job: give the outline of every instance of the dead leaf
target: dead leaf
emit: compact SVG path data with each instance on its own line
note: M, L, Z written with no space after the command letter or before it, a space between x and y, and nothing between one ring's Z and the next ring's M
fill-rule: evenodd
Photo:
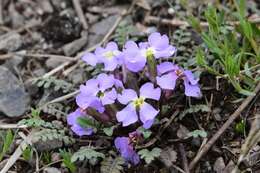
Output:
M145 0L138 0L136 4L141 7L145 9L146 10L150 11L151 9L150 4Z
M170 168L171 167L173 162L176 162L177 158L177 152L172 149L172 148L169 147L165 149L161 152L159 159L164 163L166 167Z
M184 139L190 136L187 135L191 132L185 127L186 126L180 125L178 131L177 132L177 136L182 139Z
M224 159L221 157L217 158L217 159L214 164L214 168L213 168L216 173L222 173L226 166L225 167Z

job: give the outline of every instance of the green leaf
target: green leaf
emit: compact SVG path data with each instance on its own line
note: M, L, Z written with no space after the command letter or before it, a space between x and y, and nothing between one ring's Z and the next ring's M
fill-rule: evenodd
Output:
M198 33L202 32L202 30L199 19L198 19L193 16L188 16L188 22L192 27L194 29L198 32L200 32Z
M75 171L76 173L76 169L77 169L75 164L72 162L71 161L72 154L69 152L65 150L60 150L60 156L61 154L63 164L70 170L70 172L74 173Z
M91 164L94 165L97 163L98 159L104 159L105 157L106 156L102 153L95 151L95 150L88 147L83 147L78 150L78 151L73 154L71 158L71 162L82 161L86 160L87 161Z
M138 152L138 153L142 159L144 159L147 164L149 164L156 158L160 156L161 150L160 148L154 148L152 149L154 150L150 151L147 149L143 149Z
M105 128L103 128L103 132L108 136L112 136L113 134L113 132L116 127L116 125L113 126Z
M22 155L22 156L24 160L29 161L31 160L33 155L33 151L31 147L29 146L28 146L23 150Z
M138 127L140 128L136 129L142 133L144 138L147 139L151 136L152 133L151 130L143 128L144 127Z
M99 126L98 122L93 119L91 119L87 117L78 117L77 120L77 122L81 127L86 128L93 128L94 131L97 131L97 129Z
M14 138L14 134L13 136L12 130L8 130L5 136L3 146L0 153L0 161L1 161L6 153L10 149L11 143L12 145Z
M235 127L235 131L238 133L243 134L245 131L246 124L244 120L239 121L241 122L236 123Z
M235 0L236 2L235 3L237 6L239 13L241 17L245 17L246 15L246 4L245 0Z
M31 108L31 114L33 118L39 118L40 116L40 112L42 112L38 109Z
M195 130L193 131L189 133L188 132L188 136L196 138L200 136L200 137L205 138L207 137L207 133L205 131L201 130Z

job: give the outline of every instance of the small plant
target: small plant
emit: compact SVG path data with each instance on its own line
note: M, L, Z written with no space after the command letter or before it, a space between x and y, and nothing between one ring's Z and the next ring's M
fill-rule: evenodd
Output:
M122 21L119 25L115 32L115 41L121 46L123 46L126 41L130 39L130 36L132 40L136 41L138 39L132 35L133 33L137 32L137 31L134 26L125 21Z
M73 85L72 84L60 79L56 79L55 77L50 77L48 78L40 78L35 80L34 83L35 84L39 87L43 87L44 89L48 89L50 88L54 90L55 91L59 91L59 90L63 92L63 93L67 93L73 89Z
M41 141L45 142L49 140L55 140L62 141L64 144L69 145L73 143L74 143L74 139L69 136L66 135L64 130L50 129L43 129L39 131L34 133L33 140L34 142Z
M163 100L168 102L179 84L182 90L186 96L191 97L200 98L202 94L199 85L199 79L195 77L191 71L183 68L169 60L175 57L177 49L171 45L168 37L157 32L150 34L147 42L143 42L137 43L132 40L120 40L126 42L122 50L119 49L121 43L110 42L104 47L98 47L94 53L87 52L83 55L82 60L92 67L102 67L101 71L90 79L84 84L80 86L80 92L76 97L76 101L78 108L67 116L67 121L73 132L79 136L90 135L101 132L109 136L113 136L114 131L132 126L137 128L126 136L114 137L114 144L124 161L136 165L143 159L149 164L153 160L160 155L160 148L155 148L150 151L146 149L138 151L136 146L140 145L153 134L149 129L157 122L163 112L161 110L168 104L161 104ZM88 147L83 147L71 157L71 162L86 160L93 165L100 159L104 159L105 155ZM117 172L121 170L122 160L120 159L113 161L110 159L103 161L103 172L105 172L104 165L112 164L116 167L110 171ZM129 38L121 31L124 39Z
M33 109L32 107L31 112L31 118L27 119L24 119L18 122L19 125L27 125L29 127L38 127L49 128L53 129L56 128L52 123L48 122L45 121L40 118L40 110L36 109Z
M138 154L142 157L140 158L144 159L147 164L150 164L155 158L160 156L161 150L160 148L154 148L150 151L147 149L143 149L138 152Z
M61 154L63 164L70 170L70 172L74 173L75 171L76 173L76 166L71 160L72 154L68 151L64 150L60 150L60 156Z
M239 21L239 25L230 27L228 23L226 23L225 14L223 11L218 13L216 8L209 6L205 13L205 17L209 25L209 31L200 33L205 44L206 49L208 49L207 53L203 52L202 49L198 49L196 57L197 61L199 65L207 70L212 73L223 78L227 78L237 91L242 94L247 95L252 95L252 89L255 85L258 79L257 79L256 75L249 75L245 72L250 72L255 70L255 67L257 67L260 61L260 53L259 47L256 40L259 40L260 36L260 30L253 24L248 21L245 17L245 0L240 0L238 4L237 1L234 1L237 7L238 11L235 16ZM194 27L198 30L196 20L192 20L191 22ZM240 42L237 40L242 40L242 46L240 46ZM253 53L250 52L253 50Z
M32 159L33 155L33 151L32 147L28 146L23 150L22 155L23 159L27 161L30 161Z
M104 159L105 157L106 156L102 153L98 152L91 148L87 147L83 147L78 150L78 151L73 154L71 158L71 162L82 161L88 161L90 164L95 165L99 159Z
M10 130L8 130L5 135L1 136L3 135L0 136L1 141L3 141L2 147L0 144L0 161L1 161L6 153L7 153L11 146L13 142L15 136L14 135L12 131Z

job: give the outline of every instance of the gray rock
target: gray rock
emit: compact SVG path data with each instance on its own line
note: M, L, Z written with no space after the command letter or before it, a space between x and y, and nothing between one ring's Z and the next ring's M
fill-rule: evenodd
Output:
M14 51L18 49L22 46L22 42L21 35L15 32L10 32L0 36L0 50L3 51Z
M77 52L85 46L87 42L87 35L84 36L79 39L75 40L72 42L67 44L62 47L63 51L66 56L70 56L76 53Z
M62 172L58 169L54 167L47 167L42 171L45 173L60 173Z
M106 34L111 28L114 24L118 17L118 15L113 15L104 19L99 22L92 25L89 30L90 33L88 43L88 47L90 47L100 42Z
M11 73L6 67L2 66L0 66L0 111L9 117L17 117L23 115L26 110L28 109L28 104L29 106L30 99L29 95L25 92L24 86L20 83L16 76Z
M224 159L222 157L218 157L220 158L217 158L214 164L214 167L213 168L216 173L223 173L223 169L224 170L226 166L225 165Z
M52 69L58 66L63 62L64 62L64 61L58 58L52 57L53 58L49 58L45 63L48 68Z
M38 2L42 10L46 13L53 13L54 10L49 0L39 0L36 2Z

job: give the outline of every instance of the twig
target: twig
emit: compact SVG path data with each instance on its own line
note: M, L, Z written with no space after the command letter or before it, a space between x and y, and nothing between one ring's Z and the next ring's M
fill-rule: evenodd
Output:
M88 24L84 15L83 11L81 7L80 1L78 0L72 0L73 4L74 7L81 23L82 23L84 29L87 30L88 28Z
M23 129L29 127L25 125L12 124L0 124L0 129Z
M1 0L0 3L0 25L3 25L4 24L3 17L3 1Z
M9 158L7 162L3 168L0 172L1 173L5 173L12 167L22 154L24 150L31 142L30 143L33 133L34 132L30 132L28 135L21 143L17 148L10 158Z
M186 155L186 153L184 147L182 143L179 143L179 148L182 161L183 169L184 169L186 173L190 173L188 165L188 161Z
M37 173L45 169L46 168L58 163L62 162L64 160L62 159L55 161L46 165L42 167L33 173Z
M15 52L11 52L7 54L0 55L0 60L3 60L11 58L15 56L16 55L26 57L41 58L55 58L65 61L75 61L75 58L61 55L47 54L33 54L27 53Z
M143 145L135 147L137 148L135 149L141 149L149 147L156 143L156 141L160 138L163 133L173 121L178 114L179 114L179 110L176 110L171 116L169 120L168 121L158 133L158 134L147 143Z
M191 170L194 168L201 158L201 157L205 155L213 145L225 131L241 113L253 99L256 96L254 95L249 95L238 108L229 118L223 125L214 135L203 147L197 154L193 160L191 162L189 166L190 171ZM260 82L259 82L254 91L255 95L256 94L260 91Z
M189 26L191 25L187 22L182 20L176 19L169 19L161 18L154 16L146 16L145 18L145 22L149 24L155 24L160 23L165 25L169 25L177 27L180 26ZM249 18L248 20L253 23L260 23L260 18ZM238 21L230 21L226 23L230 25L232 25L230 26L239 25L240 22ZM210 25L206 22L200 22L200 26L203 27L207 27Z
M59 102L66 100L74 96L79 93L79 90L77 90L73 92L62 96L54 99L47 103L48 104Z
M186 173L186 172L177 166L176 165L172 165L173 168L182 173Z
M83 61L78 61L78 62L67 69L63 71L62 75L63 73L63 76L67 77L65 76L67 76L79 66L82 62Z

